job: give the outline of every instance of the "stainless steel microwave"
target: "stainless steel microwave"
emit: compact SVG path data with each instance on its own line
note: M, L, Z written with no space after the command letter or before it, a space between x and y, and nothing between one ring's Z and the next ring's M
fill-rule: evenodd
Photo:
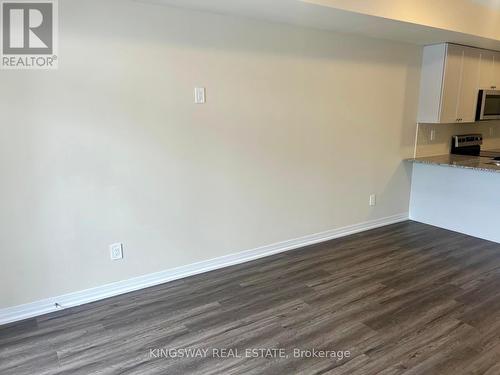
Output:
M500 90L480 90L479 93L476 120L493 120L500 119Z

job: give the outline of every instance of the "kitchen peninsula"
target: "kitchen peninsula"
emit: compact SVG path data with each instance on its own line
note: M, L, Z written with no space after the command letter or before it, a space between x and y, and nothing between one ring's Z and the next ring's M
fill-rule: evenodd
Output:
M498 227L500 223L500 165L490 157L459 155L443 155L408 159L413 163L410 208L410 219L420 222L451 230L500 243L500 231Z

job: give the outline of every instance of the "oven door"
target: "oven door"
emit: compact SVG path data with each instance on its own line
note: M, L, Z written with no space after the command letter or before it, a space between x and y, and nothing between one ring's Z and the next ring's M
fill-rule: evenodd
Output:
M493 120L500 119L500 90L480 90L479 92L478 109L477 120Z

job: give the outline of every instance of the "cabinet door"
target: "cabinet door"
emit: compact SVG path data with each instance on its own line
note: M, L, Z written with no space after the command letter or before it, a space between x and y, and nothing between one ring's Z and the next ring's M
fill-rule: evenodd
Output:
M440 123L451 123L458 122L458 100L460 95L461 77L464 52L464 47L450 44L447 48L447 52L441 101L441 110Z
M492 84L488 87L491 89L499 89L500 91L500 53L498 52L493 52L494 58L494 64L493 75Z
M480 60L481 50L474 48L464 47L462 67L461 82L458 101L457 116L460 122L474 122L477 107L480 73Z
M493 51L481 50L481 58L480 73L479 88L484 89L492 89L492 86L495 86L496 78L495 79L495 54ZM500 61L496 61L498 64ZM500 58L498 55L497 58Z

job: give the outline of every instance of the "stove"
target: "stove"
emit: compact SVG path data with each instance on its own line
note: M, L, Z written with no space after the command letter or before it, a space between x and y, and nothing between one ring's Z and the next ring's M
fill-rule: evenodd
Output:
M481 146L483 143L483 138L482 134L467 134L465 135L456 135L452 137L451 154L461 155L480 156L481 154Z

